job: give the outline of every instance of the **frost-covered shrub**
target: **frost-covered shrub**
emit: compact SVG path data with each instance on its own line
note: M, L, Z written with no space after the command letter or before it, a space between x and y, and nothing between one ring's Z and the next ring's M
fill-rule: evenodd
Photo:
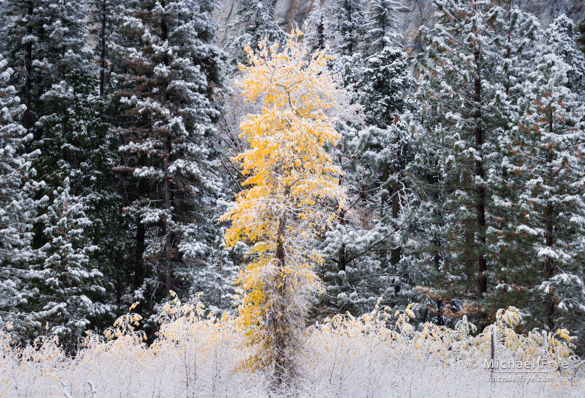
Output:
M348 315L339 315L312 326L307 331L301 379L297 383L296 397L432 397L447 396L582 397L585 392L585 372L572 352L571 337L563 330L547 335L547 343L543 344L543 334L535 331L527 335L516 334L513 329L521 320L519 312L513 307L498 312L496 322L477 335L474 326L464 319L453 329L428 323L417 329L410 322L414 314L411 307L393 312L386 308L376 307L373 311L358 318ZM206 310L201 302L182 303L176 299L165 305L159 319L161 324L157 340L149 346L145 342L145 334L137 328L141 319L139 315L130 313L118 319L113 327L107 330L104 337L89 333L83 346L74 358L65 355L56 338L39 338L34 345L23 347L13 346L10 335L10 325L0 332L0 397L7 397L242 397L269 397L269 381L260 373L251 374L239 366L252 353L242 346L242 332L232 316L218 317ZM490 381L492 370L473 365L491 356L491 337L495 327L497 338L497 356L502 359L531 360L544 356L562 363L571 363L570 367L556 369L546 374L547 382L517 382L507 383Z

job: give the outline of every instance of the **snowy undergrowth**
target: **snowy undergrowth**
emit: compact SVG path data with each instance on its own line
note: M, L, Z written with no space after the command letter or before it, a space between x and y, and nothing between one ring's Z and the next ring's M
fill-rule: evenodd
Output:
M386 310L377 308L372 312L359 318L338 316L311 327L308 331L304 361L304 376L294 392L297 397L531 397L582 397L585 393L585 375L578 359L572 355L570 337L563 331L548 336L545 344L542 333L516 334L512 329L521 319L514 307L498 313L497 322L473 337L474 326L463 320L453 329L427 324L417 332L410 323L411 308L391 314ZM136 328L141 317L132 313L124 316L102 337L89 334L83 347L74 358L67 357L53 338L39 339L36 345L17 349L11 343L9 330L0 333L0 397L259 397L268 397L268 380L259 373L250 374L238 366L250 354L242 345L236 321L232 318L206 315L202 303L183 304L176 300L167 304L160 317L161 327L157 341L149 347L144 344L144 334ZM489 358L493 327L498 337L497 350L499 359L530 360L542 357L571 365L545 374L548 382L490 382L490 370L472 365Z

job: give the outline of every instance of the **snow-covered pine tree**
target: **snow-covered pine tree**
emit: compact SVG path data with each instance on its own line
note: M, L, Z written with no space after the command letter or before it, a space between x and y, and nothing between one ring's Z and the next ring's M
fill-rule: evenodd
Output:
M494 37L492 50L494 54L493 63L490 67L493 72L492 80L501 87L495 97L494 114L494 127L495 148L494 155L491 159L492 165L486 174L493 201L493 217L488 233L488 261L493 265L487 274L495 283L494 289L487 293L486 304L489 313L494 313L500 308L506 308L511 305L521 308L527 305L526 294L528 288L525 284L527 270L524 266L528 242L522 238L522 232L516 230L518 218L523 211L519 205L518 190L514 183L514 164L523 161L524 154L515 148L515 130L524 112L522 104L524 100L524 84L534 69L535 60L540 56L540 49L538 45L540 25L535 17L511 6L511 2L507 2L501 9L497 10Z
M82 153L83 194L89 194L85 198L88 202L87 214L92 223L87 232L99 248L90 255L100 265L99 269L103 274L102 282L108 293L107 302L115 305L117 314L123 314L134 300L133 291L140 286L135 275L137 270L142 270L136 264L142 262L136 260L137 252L133 218L128 216L121 210L130 202L129 196L135 191L133 185L119 173L113 170L119 163L118 147L121 141L114 128L120 117L119 104L112 100L111 67L113 63L113 47L119 28L124 2L120 0L85 0L87 5L86 16L90 46L92 52L90 74L79 76L86 81L75 86L76 100L69 104L71 108L80 110L84 108L92 111L76 113L79 121L85 125L84 133L80 135L85 141L80 147L87 149ZM104 323L111 323L110 319L104 319Z
M424 174L432 213L425 215L434 217L434 230L438 232L427 245L427 258L438 266L439 277L426 293L442 303L454 305L453 309L483 317L480 306L489 287L487 277L488 268L486 252L487 246L486 235L491 208L490 192L486 185L486 172L491 166L493 136L492 103L496 90L489 80L491 73L489 66L493 55L490 51L490 43L494 34L490 2L481 0L435 0L437 22L434 28L424 32L426 48L420 59L419 68L421 75L418 97L421 108L422 128L421 134L430 147L429 154L433 157L426 161L428 168ZM435 308L440 317L444 308Z
M120 105L122 116L118 126L121 143L120 150L122 162L116 169L126 174L132 202L126 207L126 212L136 218L135 234L136 240L135 288L139 299L143 299L148 288L165 295L170 289L189 290L194 267L204 267L216 234L214 207L214 193L221 188L214 170L214 122L220 112L212 96L220 83L221 52L211 44L214 28L209 17L214 3L200 0L126 1L121 29L116 35L113 81L116 88L114 95Z
M59 186L65 178L69 178L71 193L81 199L86 207L85 214L92 221L85 229L86 237L98 248L89 254L103 275L99 283L108 287L108 297L101 297L108 302L121 305L121 296L127 293L126 284L130 271L128 266L119 266L122 261L126 264L128 243L130 238L124 228L120 213L122 199L118 191L119 179L112 169L117 165L116 141L110 124L104 121L111 116L106 114L106 103L99 96L98 86L99 82L93 75L78 70L70 71L61 85L56 85L43 96L44 103L54 112L40 119L39 125L43 130L43 138L36 143L41 149L42 154L35 164L42 172L43 177L49 187ZM101 326L106 326L112 319L99 319ZM47 195L52 198L52 192L47 191Z
M346 89L346 108L344 114L339 116L333 126L342 136L335 147L329 148L331 155L340 164L346 175L340 178L340 183L349 188L348 193L353 204L350 209L362 202L358 194L365 188L364 181L369 182L366 176L371 170L357 169L359 162L356 157L352 155L360 145L359 132L363 126L356 116L357 86L363 60L360 44L365 32L365 3L361 0L337 0L330 5L328 12L331 16L323 30L329 33L334 58L330 66L341 78L343 85ZM335 313L350 310L358 314L363 309L363 305L371 306L364 294L363 287L357 292L352 289L361 276L362 285L371 283L373 274L379 273L380 265L378 259L362 258L373 238L380 238L374 233L370 234L364 226L367 215L357 216L357 209L353 209L350 215L346 209L339 209L338 224L334 230L325 232L318 244L326 255L324 264L320 271L328 293L321 297L318 312Z
M583 242L582 237L585 233L585 204L583 198L583 187L585 183L585 168L582 161L585 156L583 119L585 115L585 108L578 94L571 91L568 76L573 69L557 55L555 46L544 45L531 74L524 83L523 97L524 113L515 131L514 149L519 155L514 165L514 184L519 191L518 204L521 211L516 229L521 239L530 245L524 254L522 267L525 271L522 285L527 287L527 307L536 323L546 324L550 331L562 326L583 337L583 320L585 316L585 291L583 267Z
M350 98L354 101L354 94L357 90L356 85L359 79L363 58L362 54L366 22L365 13L366 6L363 0L336 0L331 4L329 12L331 17L327 28L331 35L332 47L332 52L335 57L333 68L335 72L340 74L341 78Z
M335 47L342 55L338 57L335 67L341 74L352 103L356 103L364 117L361 122L348 116L352 111L347 109L335 125L342 137L332 154L342 166L344 173L341 183L348 187L348 207L340 211L339 222L335 230L327 232L322 245L328 256L323 269L328 294L324 303L328 312L349 310L358 314L368 309L382 295L386 304L396 303L397 295L406 279L402 271L397 271L401 249L397 243L405 237L400 233L404 227L403 206L407 204L407 191L404 179L405 167L414 154L409 131L402 115L407 109L405 97L414 86L414 80L408 71L406 54L392 45L397 45L399 36L396 30L395 15L400 5L396 2L381 2L374 4L368 25L370 33L348 25L346 21L363 20L365 11L362 3L339 2L334 5L338 18L331 23L330 28L336 35ZM353 33L369 37L359 51L343 40L352 35L343 29L353 29ZM370 56L365 58L360 51ZM348 47L355 53L348 53Z
M400 7L400 2L393 0L372 0L371 9L368 16L368 31L365 38L368 45L363 49L367 57L360 74L359 89L357 96L358 102L362 105L366 125L384 129L397 124L400 115L413 105L407 107L409 91L414 88L415 82L408 68L407 54L402 50L399 43L400 35L397 30L396 14Z
M321 6L320 1L316 1L309 14L303 23L304 40L309 49L314 52L315 51L325 49L328 43L328 32L326 31L328 22Z
M398 32L398 22L397 15L402 9L401 1L395 0L371 0L369 10L367 16L368 21L366 27L365 41L368 43L366 47L367 53L369 55L382 52L386 46L396 47L400 47L400 35Z
M247 64L247 56L244 50L248 44L254 49L257 49L259 44L263 42L284 44L286 38L283 30L274 19L274 3L270 0L243 0L236 14L236 17L230 25L230 29L238 33L234 37L229 44L231 51L231 63L238 64Z
M378 53L374 53L365 61L356 95L364 113L365 127L339 120L336 126L342 137L334 151L334 157L338 159L344 170L342 182L347 188L349 207L341 211L337 230L328 232L323 243L329 256L325 265L325 280L328 284L329 304L342 311L349 310L355 313L366 311L378 297L383 297L387 304L396 303L396 295L408 278L398 268L401 256L400 242L403 237L400 232L405 226L409 196L405 175L407 165L414 155L414 148L403 115L408 109L406 97L414 86L414 80L409 72L405 54L401 50L386 47Z
M582 52L585 52L585 18L581 19L583 20L580 20L576 28L577 36L576 42Z
M41 75L45 50L45 35L44 28L48 2L43 0L4 0L0 9L0 50L6 58L10 65L14 65L13 82L26 108L23 118L23 125L29 132L33 131L34 125L38 117L40 95L47 86Z
M31 154L25 153L25 145L33 138L19 122L25 110L11 82L13 71L7 64L7 60L0 55L0 280L0 326L9 321L13 322L17 331L23 334L26 325L23 318L24 312L33 293L28 283L29 266L36 260L36 253L32 246L33 235L32 230L36 215L36 206L33 199L34 189L33 177L35 173L31 166Z
M359 84L358 101L362 105L365 122L368 126L375 126L381 129L385 129L396 124L402 113L412 108L413 104L409 102L409 94L415 85L415 81L410 72L406 53L398 48L386 46L378 52L372 53L366 60L361 73Z
M576 39L578 39L574 22L563 14L554 20L547 29L544 35L545 40L548 47L567 64L571 67L567 72L567 87L580 96L582 100L585 100L585 54L579 50Z
M36 123L38 136L34 146L42 149L42 153L36 162L37 169L47 183L49 196L62 184L66 176L70 177L72 189L79 195L86 184L84 173L91 170L81 170L84 159L92 149L92 143L95 137L87 137L92 134L88 125L95 116L91 98L95 95L95 79L92 75L91 53L87 46L88 34L84 19L84 0L65 0L51 5L45 14L44 39L45 49L41 74L48 87L41 93L39 105L43 108L37 112L39 117Z
M343 55L352 55L361 50L363 42L364 35L366 31L365 4L363 0L335 0L331 6L330 11L332 18L329 28L332 33L336 52Z
M45 192L51 201L65 179L69 179L71 195L77 197L85 207L85 215L91 220L84 232L90 244L100 244L99 249L87 254L104 276L100 282L111 289L119 272L119 263L122 257L125 233L120 228L119 218L120 198L112 169L116 162L116 147L110 127L105 121L104 110L104 99L100 97L98 75L92 61L92 54L88 46L88 31L85 21L85 0L68 0L52 4L45 15L45 54L42 75L50 85L41 95L36 129L38 137L33 146L41 149L41 155L36 158L35 165L47 186ZM112 293L109 302L120 301ZM49 238L39 233L39 242ZM93 319L107 323L110 319ZM99 297L103 303L107 297Z
M85 213L86 204L79 197L72 195L69 178L65 178L62 186L53 193L54 198L41 218L44 226L44 233L47 243L40 249L44 256L43 262L31 272L30 278L35 281L37 293L31 303L31 311L28 317L36 328L37 336L46 324L49 328L49 334L55 335L70 348L75 348L93 319L102 316L109 310L102 297L106 290L97 281L103 276L90 259L90 254L98 248L90 243L86 229L92 225Z
M378 287L385 284L387 289L391 282L383 275L382 259L378 255L378 251L385 242L385 232L378 224L379 216L375 199L377 178L377 170L361 156L371 142L369 134L364 141L360 126L338 117L334 125L341 138L334 147L327 148L332 157L341 166L343 173L339 178L339 184L347 189L347 205L339 208L335 228L323 232L316 245L325 255L323 266L318 269L325 284L326 294L322 295L318 304L318 316L348 312L359 314L369 310L381 294ZM344 112L348 112L348 106L344 106Z
M411 191L408 169L416 154L418 145L413 138L407 122L413 116L409 113L415 109L408 99L414 91L415 82L409 70L406 54L402 50L386 46L378 53L373 53L366 61L361 77L359 99L365 113L368 129L362 136L364 143L368 142L362 156L371 170L376 170L377 174L376 180L377 190L375 197L379 207L379 227L391 236L383 243L387 249L388 258L384 259L386 273L393 276L392 280L394 301L398 299L396 295L404 288L410 289L409 267L402 264L403 256L402 246L408 238L408 231L412 222L412 205L414 198Z
M99 69L99 92L102 97L111 92L109 82L110 76L111 54L111 47L117 27L118 17L121 11L121 0L86 0L89 7L89 13L88 11L90 39L96 44L93 50L94 54L94 59Z

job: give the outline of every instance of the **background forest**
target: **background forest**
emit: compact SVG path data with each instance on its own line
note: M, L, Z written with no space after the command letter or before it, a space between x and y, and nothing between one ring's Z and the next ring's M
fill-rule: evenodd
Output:
M338 181L346 189L346 202L335 223L309 242L310 249L322 254L325 262L316 269L326 288L313 302L312 321L347 312L356 315L368 313L377 304L400 309L413 302L415 323L453 326L465 316L482 328L494 322L497 309L516 305L524 316L517 330L565 328L583 341L585 337L585 59L585 23L578 25L563 15L547 26L504 0L435 0L435 26L422 29L421 50L403 47L396 20L401 3L394 0L333 0L331 8L314 7L301 28L304 42L312 50L328 48L328 67L346 93L336 99L343 106L329 112L341 140L325 148L343 172ZM152 338L158 313L172 290L183 299L202 292L202 301L217 311L231 311L240 292L233 283L248 260L249 240L226 244L224 234L230 223L219 218L229 210L246 177L234 157L246 148L238 124L254 107L243 99L232 82L241 74L237 63L247 65L246 43L255 48L263 41L285 43L285 32L274 19L270 1L243 0L224 49L220 49L211 16L217 5L211 0L0 0L0 329L9 321L24 342L42 334L56 335L73 349L89 330L105 330L136 301Z

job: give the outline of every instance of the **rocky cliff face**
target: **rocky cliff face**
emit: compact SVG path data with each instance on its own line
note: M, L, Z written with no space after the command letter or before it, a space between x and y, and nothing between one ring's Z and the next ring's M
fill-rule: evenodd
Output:
M577 21L585 16L585 0L514 0L513 5L531 13L537 16L545 27L562 13ZM404 38L405 47L416 49L418 42L420 27L431 23L434 10L432 6L432 0L403 0L404 10L399 17L400 25L400 30ZM330 0L275 0L275 18L288 32L295 22L300 26L312 8L315 2L320 2L324 10L328 7ZM214 16L220 28L219 35L220 44L224 44L229 33L229 23L233 19L241 0L219 0L219 7Z

